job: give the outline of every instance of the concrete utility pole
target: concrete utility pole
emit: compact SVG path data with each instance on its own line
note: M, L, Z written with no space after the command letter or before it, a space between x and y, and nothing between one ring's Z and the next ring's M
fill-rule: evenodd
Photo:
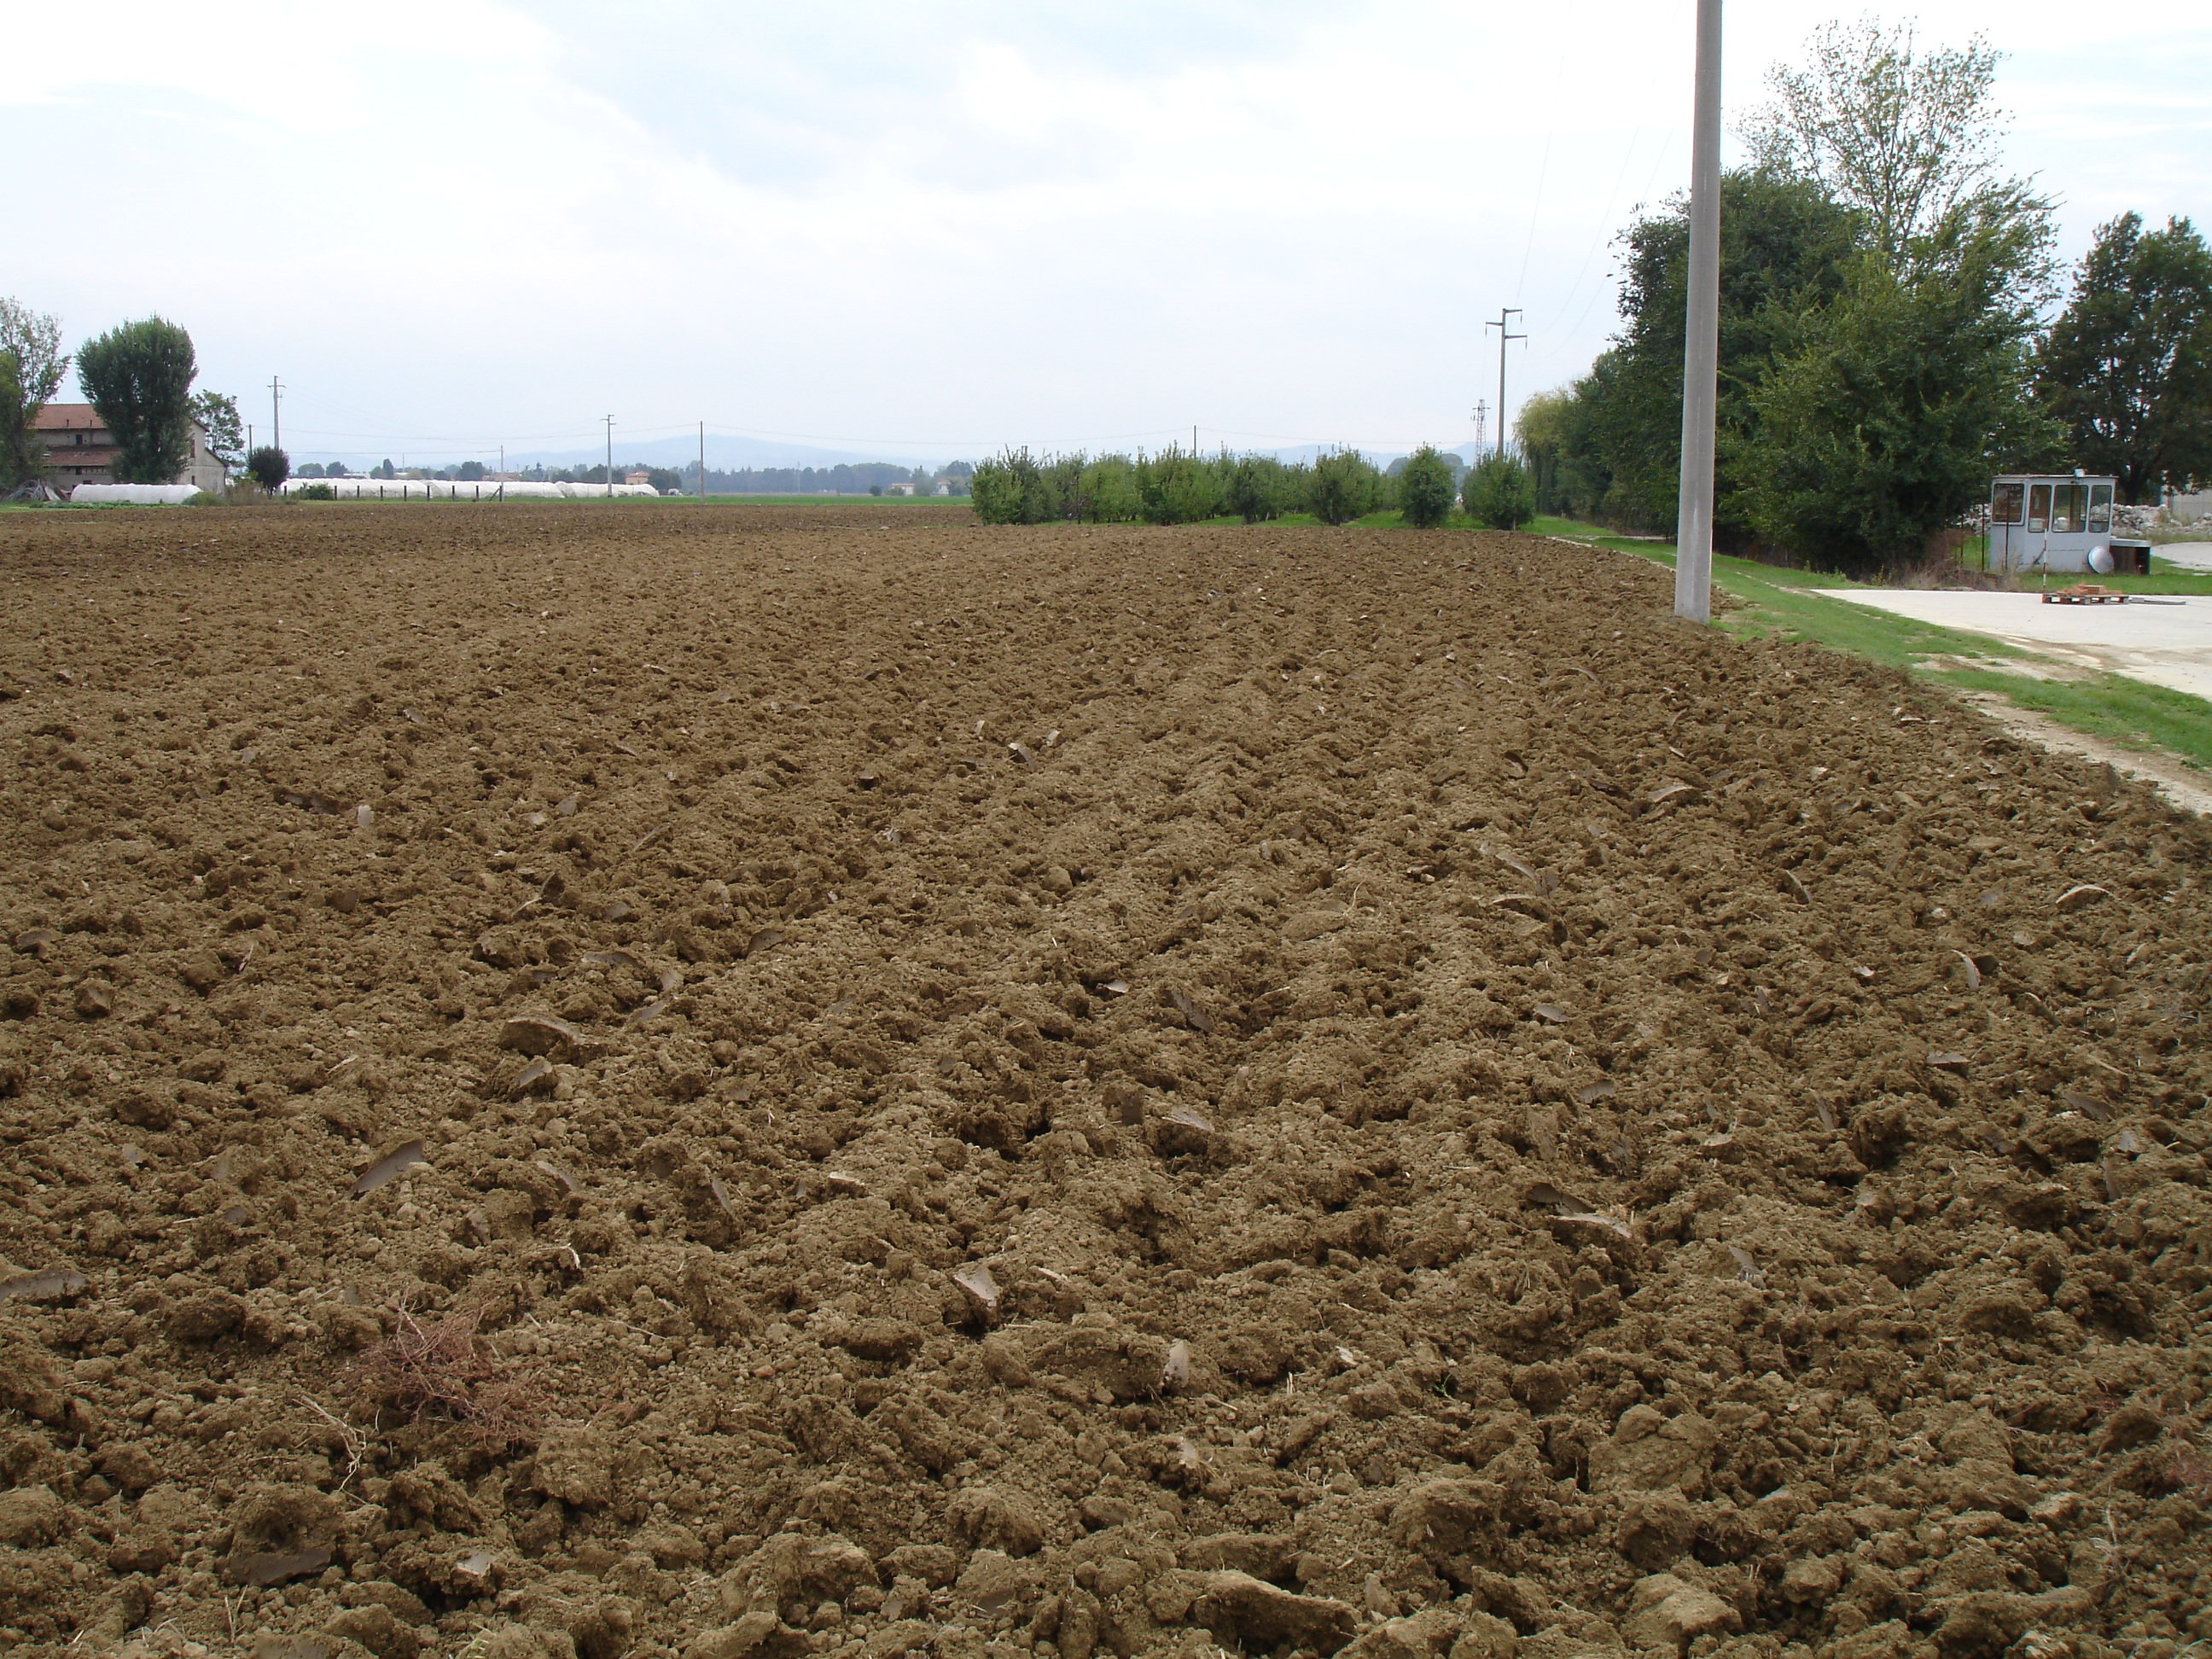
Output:
M1698 0L1691 216L1675 577L1675 615L1702 624L1710 623L1716 428L1720 210L1721 78L1723 34L1722 0Z
M272 397L272 447L281 450L281 383L277 378L272 377L270 386Z
M1502 456L1504 453L1507 422L1506 380L1506 348L1508 341L1528 338L1525 334L1514 334L1510 331L1509 320L1511 315L1522 313L1521 308L1502 308L1500 318L1494 322L1486 322L1484 327L1498 326L1500 330L1499 393L1497 408L1499 422L1499 434L1496 452Z
M605 495L611 500L612 495L611 433L615 417L609 414L605 418L606 431Z

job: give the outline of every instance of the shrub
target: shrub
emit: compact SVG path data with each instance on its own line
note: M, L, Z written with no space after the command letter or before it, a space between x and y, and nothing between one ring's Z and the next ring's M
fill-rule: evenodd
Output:
M1382 480L1375 468L1356 450L1342 449L1322 455L1313 464L1307 490L1309 509L1326 524L1341 526L1376 509L1380 503Z
M1247 456L1235 462L1230 471L1224 500L1227 510L1239 515L1247 524L1279 519L1296 498L1291 489L1294 474L1278 459L1267 456Z
M1144 517L1144 503L1139 489L1136 469L1125 455L1109 454L1091 462L1083 471L1079 488L1087 505L1084 516L1091 522L1111 523L1135 521Z
M274 491L290 477L289 457L282 449L269 445L254 448L246 459L246 471L249 477L264 489Z
M1214 516L1222 507L1222 479L1214 467L1194 455L1172 447L1138 463L1138 484L1146 518L1158 525L1194 522Z
M337 499L336 492L329 484L318 483L310 484L295 492L293 498L298 500L331 501Z
M1397 479L1401 510L1407 522L1415 527L1433 528L1445 524L1451 511L1455 492L1451 465L1436 448L1425 443L1409 457Z
M971 483L971 500L975 517L986 523L1012 524L1038 521L1030 514L1034 506L1041 505L1042 491L1038 465L1026 447L1010 450L977 465Z
M1516 457L1495 452L1483 458L1468 474L1463 488L1463 503L1470 516L1485 527L1509 531L1517 529L1535 516L1536 505L1534 486L1528 471Z

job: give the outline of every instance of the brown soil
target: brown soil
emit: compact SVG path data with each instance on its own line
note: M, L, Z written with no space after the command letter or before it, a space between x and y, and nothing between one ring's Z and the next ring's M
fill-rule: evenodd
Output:
M2206 1445L2208 831L2137 786L2022 744L1885 671L1675 626L1662 570L1530 538L1325 530L977 529L957 511L531 507L124 512L2 520L0 1044L0 1645L319 1656L1075 1659L1226 1648L1400 1659L1662 1652L2165 1656L2211 1630Z

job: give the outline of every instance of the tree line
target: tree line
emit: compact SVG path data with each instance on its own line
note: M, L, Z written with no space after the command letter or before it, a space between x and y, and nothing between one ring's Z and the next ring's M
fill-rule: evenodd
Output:
M1910 30L1868 20L1816 32L1807 67L1771 72L1771 101L1743 126L1750 159L1723 178L1716 542L1735 551L1766 545L1860 575L1909 562L1981 501L1996 471L2076 466L2117 476L2124 500L2148 501L2162 486L2212 477L2212 253L2186 218L2150 229L2132 212L2110 222L2065 284L2053 252L2053 204L2028 180L2004 176L1995 161L2002 114L1990 95L1997 54L1978 37L1963 48L1917 51ZM1525 404L1516 432L1542 508L1643 532L1671 532L1676 512L1688 233L1687 203L1675 199L1623 233L1620 333L1580 380Z
M824 466L707 469L708 489L710 494L883 494L895 485L910 485L917 494L934 494L942 484L953 495L964 495L974 468L970 462L957 461L935 469L890 463L838 464ZM699 467L695 461L682 469L682 476L695 490L697 487Z
M1310 462L1222 451L1209 456L1173 447L1152 453L1089 455L1081 452L1036 456L1024 447L977 465L970 484L974 511L985 523L1109 522L1191 523L1226 516L1256 524L1303 513L1335 526L1379 513L1395 512L1415 528L1443 526L1457 503L1480 525L1516 529L1535 515L1536 499L1530 477L1515 457L1492 455L1462 474L1455 458L1425 444L1385 472L1355 449L1327 451Z
M59 320L0 296L0 495L42 480L51 472L47 452L35 428L39 414L56 397L73 362L84 396L118 447L110 474L118 482L161 483L175 479L191 462L194 425L204 433L210 449L228 469L240 463L242 429L234 398L192 387L198 367L187 331L157 316L119 325L83 343L73 355L62 352Z

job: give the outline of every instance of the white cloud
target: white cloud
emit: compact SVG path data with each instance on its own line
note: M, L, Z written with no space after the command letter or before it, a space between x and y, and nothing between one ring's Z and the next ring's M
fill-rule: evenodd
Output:
M592 430L610 410L630 434L712 422L938 453L1178 430L1387 445L1465 440L1473 400L1496 392L1480 319L1517 303L1533 338L1511 363L1515 396L1577 373L1612 326L1609 241L1634 206L1677 187L1686 167L1688 5L1565 0L1540 12L1409 1L1348 7L1200 0L1103 9L983 3L582 7L402 1L370 12L293 4L106 8L100 50L86 49L79 19L48 10L29 22L0 114L17 154L69 153L70 187L51 212L17 218L9 285L81 334L155 309L192 328L209 384L243 390L283 374L294 451L455 453ZM2083 39L2078 12L2031 0L1991 27L1985 9L1950 1L1918 9L1924 38L1954 40L1979 26L2005 50L2015 160L2063 197L2070 245L2122 206L2203 216L2212 33L2178 5L2136 6ZM1763 65L1793 51L1826 9L1788 0L1731 16L1729 106L1756 103Z

